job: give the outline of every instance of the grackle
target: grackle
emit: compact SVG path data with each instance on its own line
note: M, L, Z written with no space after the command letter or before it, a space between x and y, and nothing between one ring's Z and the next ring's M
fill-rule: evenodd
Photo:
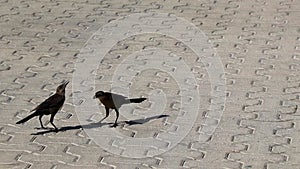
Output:
M34 112L23 119L15 123L18 124L24 123L26 122L32 118L36 116L39 116L39 120L40 122L41 128L45 129L42 122L42 117L45 115L51 115L50 118L50 122L55 129L55 131L58 131L57 127L53 124L54 117L56 114L62 107L64 103L65 99L65 89L69 81L64 82L64 83L57 87L56 92L56 93L51 96L39 105L34 109L30 112Z
M117 125L117 121L119 116L119 112L118 109L124 104L136 103L140 103L147 99L145 98L136 98L130 99L124 96L112 93L100 91L96 92L93 98L98 98L101 103L105 106L106 112L106 116L101 120L99 121L102 121L109 116L109 109L114 109L116 113L116 117L114 125L111 127L116 127Z

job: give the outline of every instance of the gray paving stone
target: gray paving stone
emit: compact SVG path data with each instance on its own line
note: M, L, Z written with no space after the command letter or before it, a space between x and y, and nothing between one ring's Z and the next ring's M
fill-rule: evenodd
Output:
M254 168L271 169L283 168L294 169L299 168L299 108L299 64L300 54L299 1L287 0L273 0L249 1L233 0L213 1L209 0L157 1L83 0L77 1L51 0L33 0L29 1L3 0L0 4L0 109L1 113L0 126L0 168L114 168L131 169L154 168L161 169L192 168L199 169L230 168L245 169ZM145 158L136 158L124 157L110 152L104 148L84 129L79 128L81 117L74 108L86 101L74 102L77 93L111 89L113 82L112 78L122 66L127 66L124 70L130 74L134 74L133 80L129 82L130 78L125 76L118 77L119 87L129 88L129 96L136 97L140 96L151 97L153 93L160 94L164 93L167 100L160 103L166 105L160 113L169 117L156 119L143 112L159 105L155 101L150 99L139 105L121 107L120 127L113 129L128 139L152 138L159 142L152 150L160 150L171 145L173 141L166 141L166 132L171 139L182 126L176 124L176 119L186 116L189 112L181 111L181 96L185 91L181 89L175 78L161 70L151 69L135 73L143 63L145 66L154 55L148 53L146 59L141 56L135 58L132 65L121 64L135 52L155 48L164 49L175 54L188 65L196 80L200 99L198 115L187 134L180 142L167 152ZM80 58L80 51L97 30L123 16L151 12L174 14L193 24L205 34L215 50L213 56L208 49L202 49L203 55L199 56L184 42L172 37L154 33L138 34L122 40L112 46L101 61L94 63L100 66L85 76L95 77L95 86L91 87L88 81L82 81L80 85L86 86L85 91L74 91L76 85L71 82L66 91L67 98L64 106L54 119L59 128L65 128L65 131L56 133L33 129L40 125L36 118L23 125L15 125L16 121L24 117L36 106L55 91L56 86L65 79L72 81L78 63L84 63L90 58ZM226 79L226 99L225 106L221 107L222 96L216 97L211 93L222 90L222 85L214 86L208 70L214 63L203 63L203 57L216 57L217 52L225 71L221 78ZM92 124L104 117L104 107L100 105L82 125L99 134L107 125ZM123 144L123 140L119 138L112 141L112 145L122 153L129 151ZM156 29L173 31L175 20L166 20ZM173 62L160 63L158 58L156 65L174 72L179 69ZM145 124L128 125L123 122L127 120L140 120ZM113 122L115 115L113 111L106 122ZM43 121L49 127L49 117L44 117ZM217 105L219 109L211 109L210 105ZM138 146L131 151L143 151ZM212 127L217 127L213 133L209 134ZM188 78L184 84L192 85ZM190 96L185 99L189 101L195 99ZM217 115L224 110L220 120Z

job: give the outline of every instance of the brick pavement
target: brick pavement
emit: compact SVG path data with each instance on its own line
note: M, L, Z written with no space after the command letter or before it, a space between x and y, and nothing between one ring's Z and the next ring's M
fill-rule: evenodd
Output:
M1 50L0 59L1 84L0 89L1 116L0 123L0 168L120 168L124 169L141 168L230 168L295 169L300 168L299 149L299 118L300 110L295 107L299 104L299 51L300 47L299 0L255 0L251 1L235 0L214 1L210 0L188 1L131 1L100 1L96 0L88 1L34 0L30 1L2 0L0 4L0 46ZM72 91L72 83L67 89L67 99L62 111L56 115L55 122L58 127L69 127L67 131L55 133L51 132L38 135L39 130L33 129L39 125L38 120L34 119L23 125L15 125L16 121L26 116L30 110L52 93L60 82L65 79L72 80L76 63L84 62L79 53L91 36L100 28L116 19L130 14L148 12L160 12L174 14L187 20L203 31L216 50L224 66L226 82L226 101L222 118L216 119L211 117L215 111L209 108L219 98L212 98L211 93L219 89L211 87L211 80L206 68L210 66L197 61L201 60L188 46L174 38L152 33L137 35L116 43L105 56L97 70L89 73L96 75L95 89L110 90L112 79L121 62L134 52L155 47L171 51L184 60L190 67L196 78L201 100L197 118L187 136L171 150L161 154L141 159L119 156L104 149L84 130L78 128L80 115L76 114L75 107L78 103L72 101L77 91ZM123 84L130 87L130 96L149 95L166 96L165 106L161 113L170 117L149 120L142 125L122 125L115 130L125 136L133 138L159 138L164 131L177 130L170 128L180 116L180 96L182 92L173 77L159 70L150 69L139 73L130 84L127 79L118 78ZM154 99L141 104L120 109L124 112L119 121L124 121L128 117L150 117L143 114L143 111L157 106ZM99 112L93 112L88 120L92 123L103 117L104 108L99 105ZM209 125L218 127L213 134L202 138L204 129ZM100 131L103 127L86 124L91 130ZM108 123L114 119L114 112L107 121ZM172 71L172 65L164 64L168 68ZM48 124L48 117L44 117L44 121ZM123 143L116 140L113 144ZM95 88L86 88L91 92ZM134 66L127 69L134 70Z

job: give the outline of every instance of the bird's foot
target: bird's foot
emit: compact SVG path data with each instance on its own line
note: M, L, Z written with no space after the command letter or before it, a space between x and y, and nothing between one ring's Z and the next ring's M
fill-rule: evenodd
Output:
M109 127L114 127L114 128L118 126L117 122L116 124L115 122L114 124Z
M60 131L57 129L59 128L54 128L54 130L52 127L52 131L53 130L56 132Z

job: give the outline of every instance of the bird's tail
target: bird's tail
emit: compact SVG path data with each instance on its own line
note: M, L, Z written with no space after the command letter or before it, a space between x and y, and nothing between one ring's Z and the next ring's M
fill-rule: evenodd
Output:
M35 114L37 113L33 113L29 115L23 119L15 123L18 124L25 123L26 122L37 115Z
M146 100L148 98L132 98L134 99L130 99L128 100L132 103L140 103Z

